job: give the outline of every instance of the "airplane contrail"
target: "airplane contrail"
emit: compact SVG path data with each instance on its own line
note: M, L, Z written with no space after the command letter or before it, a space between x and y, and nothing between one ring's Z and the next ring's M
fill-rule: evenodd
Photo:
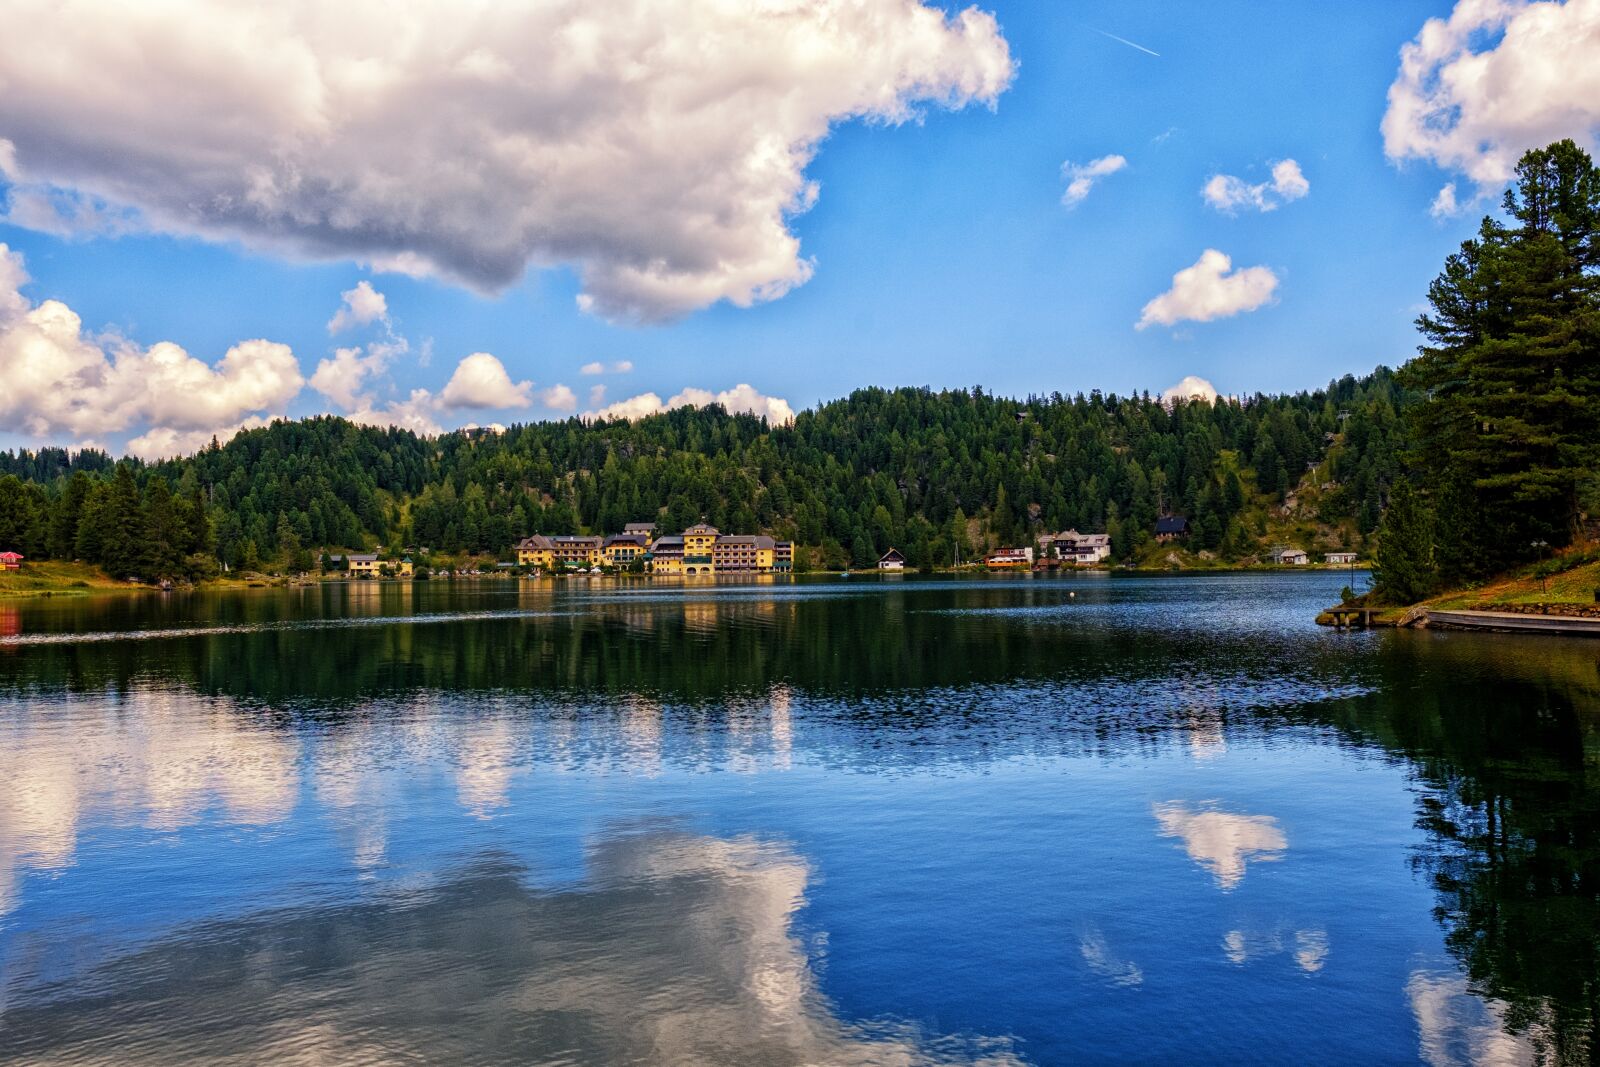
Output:
M1161 58L1160 53L1121 37L1103 30L1095 29L1095 31L1111 39L1156 57Z

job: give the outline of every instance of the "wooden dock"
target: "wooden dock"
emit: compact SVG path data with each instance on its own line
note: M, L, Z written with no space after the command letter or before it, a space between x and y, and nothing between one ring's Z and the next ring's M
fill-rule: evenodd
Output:
M1505 612L1430 609L1427 613L1428 625L1450 628L1555 634L1600 637L1600 618L1556 615L1540 615Z

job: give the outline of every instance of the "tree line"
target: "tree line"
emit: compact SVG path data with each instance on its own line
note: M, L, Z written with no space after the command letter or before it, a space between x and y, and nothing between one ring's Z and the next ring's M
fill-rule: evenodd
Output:
M314 547L413 546L449 553L503 553L528 533L614 532L630 521L653 519L668 533L703 520L729 531L771 533L802 545L802 559L820 566L867 565L893 545L915 566L939 566L1060 528L1110 532L1119 559L1137 552L1161 514L1183 514L1192 520L1194 547L1240 556L1257 550L1260 530L1247 519L1251 500L1281 500L1312 464L1328 459L1342 468L1340 492L1323 501L1324 520L1361 519L1372 529L1394 464L1396 409L1403 399L1391 373L1382 368L1366 378L1345 377L1322 390L1206 403L1088 393L1009 399L982 390L864 389L800 414L788 427L713 407L685 408L633 421L568 419L422 438L406 430L361 426L330 416L274 423L210 445L192 457L152 464L60 450L0 454L0 540L35 558L78 558L143 578L193 577L215 567L308 569Z

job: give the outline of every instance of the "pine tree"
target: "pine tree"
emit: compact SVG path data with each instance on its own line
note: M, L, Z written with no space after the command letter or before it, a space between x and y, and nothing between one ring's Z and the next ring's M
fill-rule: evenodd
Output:
M1407 482L1401 482L1393 488L1380 532L1373 571L1375 587L1385 599L1397 603L1410 603L1426 598L1436 586L1436 570L1434 556L1434 517L1421 497Z

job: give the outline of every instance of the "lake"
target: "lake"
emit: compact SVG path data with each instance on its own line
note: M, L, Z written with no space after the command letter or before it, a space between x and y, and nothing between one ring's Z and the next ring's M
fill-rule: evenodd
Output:
M0 1061L9 1064L622 1064L1591 1063L1600 999L1600 644L1569 639L1427 632L1334 633L1311 623L1351 576L1323 572L1170 577L820 578L690 586L637 581L362 583L279 590L0 602Z

